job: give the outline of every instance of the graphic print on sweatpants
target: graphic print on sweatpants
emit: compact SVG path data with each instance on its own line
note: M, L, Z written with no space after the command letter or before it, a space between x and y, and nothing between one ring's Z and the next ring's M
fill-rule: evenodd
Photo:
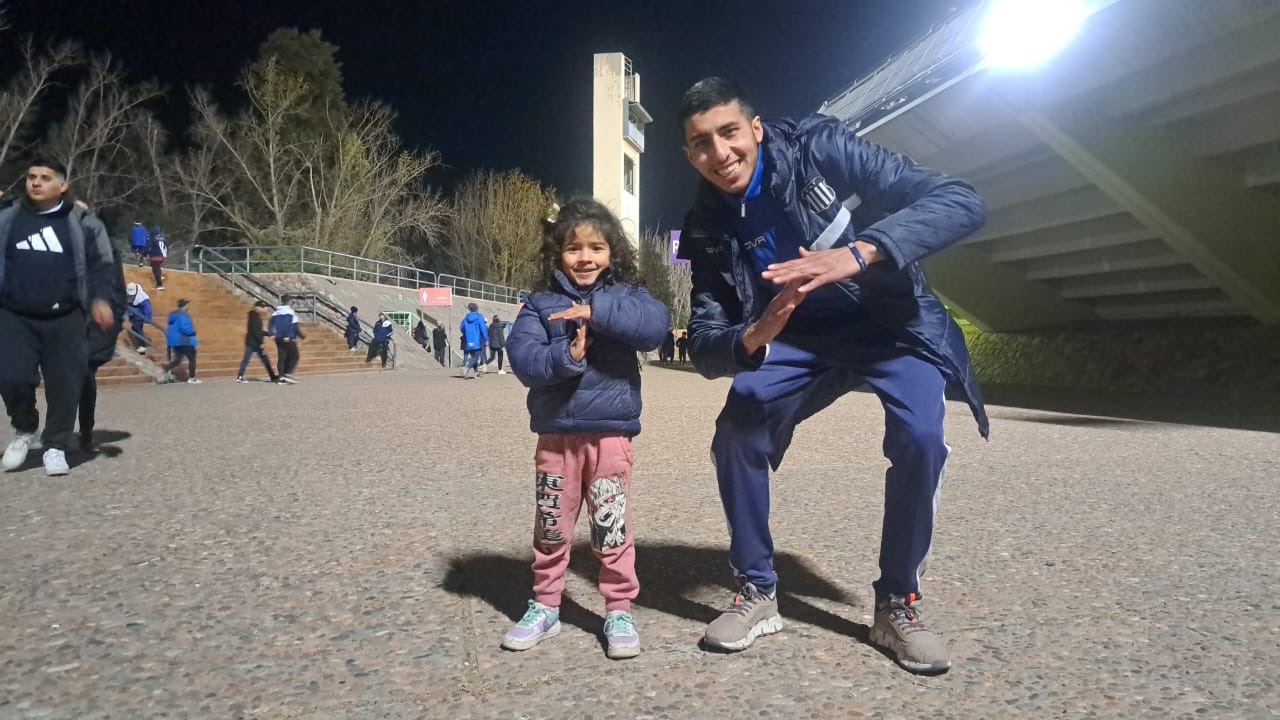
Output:
M588 515L592 552L600 561L598 588L606 603L606 611L629 610L631 601L638 595L639 585L635 570L635 549L627 517L633 455L629 438L618 436L579 435L544 435L539 437L536 455L535 495L536 507L533 550L534 599L545 605L558 608L565 585L576 521L585 504Z

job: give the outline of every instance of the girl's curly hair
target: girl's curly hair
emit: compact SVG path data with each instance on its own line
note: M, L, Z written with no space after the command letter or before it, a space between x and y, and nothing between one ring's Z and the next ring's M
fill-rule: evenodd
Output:
M542 220L544 231L539 256L540 283L545 291L557 288L555 272L562 269L561 252L566 241L574 230L583 225L593 227L604 238L610 249L610 263L609 272L615 281L635 285L643 285L644 281L640 275L637 253L620 222L606 206L592 198L575 198L566 202L564 206L552 206Z

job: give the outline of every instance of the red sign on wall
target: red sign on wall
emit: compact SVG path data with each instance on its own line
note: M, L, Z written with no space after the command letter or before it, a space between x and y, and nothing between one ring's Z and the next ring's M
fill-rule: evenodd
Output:
M419 292L420 306L430 306L451 307L453 303L452 292L452 288L446 287L440 288L420 288Z

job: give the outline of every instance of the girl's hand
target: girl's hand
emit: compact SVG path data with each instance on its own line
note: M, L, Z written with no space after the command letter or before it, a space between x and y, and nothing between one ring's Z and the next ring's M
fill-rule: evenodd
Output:
M547 319L552 321L559 320L571 320L590 321L592 316L591 311L591 306L583 304L573 303L569 309L550 315Z
M576 334L570 344L570 352L571 356L575 361L580 362L584 360L590 341L587 334L588 330L588 323L584 322L578 327Z

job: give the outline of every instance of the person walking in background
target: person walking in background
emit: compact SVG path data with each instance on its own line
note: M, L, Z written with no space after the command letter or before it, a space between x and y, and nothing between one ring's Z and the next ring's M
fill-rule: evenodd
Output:
M488 343L491 351L489 360L490 362L496 357L498 368L498 374L501 375L507 374L503 368L505 340L505 326L499 318L495 313L488 327Z
M412 335L414 341L421 346L424 350L428 350L429 346L430 337L424 321L421 318L414 328Z
M130 234L130 247L135 257L138 266L143 267L146 261L149 242L149 235L145 226L140 222L135 221L132 226Z
M159 226L152 228L147 251L153 273L155 290L160 291L164 290L162 269L167 259L168 252L167 244Z
M188 384L198 384L202 382L196 377L197 367L196 359L198 342L197 334L187 308L190 306L190 301L184 298L179 300L177 308L168 315L167 343L171 354L171 360L164 371L161 382L165 383L174 382L173 372L186 358L188 365Z
M361 324L357 314L359 307L351 306L349 315L347 316L345 334L349 351L356 351L358 348L359 339L361 332Z
M126 314L130 324L131 332L131 343L135 350L144 355L149 344L145 336L144 328L153 322L153 310L151 301L148 294L136 283L128 283L126 287Z
M247 314L247 321L245 339L245 351L237 374L236 383L243 383L247 382L244 376L251 358L256 355L262 363L268 374L271 383L278 382L279 377L273 369L264 349L265 341L268 336L265 329L272 309L271 305L263 301L257 301Z
M687 361L687 351L688 341L687 330L682 330L679 337L675 341L676 348L678 352L680 365L684 365Z
M962 240L985 223L984 203L971 186L922 167L861 138L834 117L818 115L775 122L760 119L735 83L708 77L686 91L678 111L686 158L702 179L683 228L679 256L691 260L692 292L689 351L696 369L707 378L734 376L710 446L730 536L730 563L740 588L725 611L706 628L703 642L710 648L737 652L781 628L770 526L769 468L777 469L798 425L857 387L869 384L884 408L882 451L891 464L885 475L878 579L872 584L875 606L869 638L911 673L944 673L952 666L944 643L924 626L919 605L921 577L930 551L943 467L951 450L944 440L944 389L966 399L983 438L988 434L988 421L960 329L927 284L918 261ZM847 444L864 439L872 428L862 427L827 438L828 461L843 468ZM841 200L860 198L855 217Z
M268 331L275 341L277 349L277 378L280 383L294 384L298 382L294 376L299 360L298 341L305 338L299 327L297 314L288 303L287 298L282 304L276 307L270 319Z
M460 323L461 335L464 353L464 366L463 377L470 379L478 375L482 366L482 360L488 340L488 333L487 326L483 317L478 311L477 303L469 303L467 307L469 312Z
M96 216L74 203L65 166L50 157L34 160L26 170L25 193L0 210L0 391L15 434L0 460L3 470L18 469L25 461L39 425L35 391L42 376L48 414L43 435L43 465L47 475L65 475L70 471L65 452L75 425L77 406L89 364L86 325L90 320L106 333L116 324L110 300L114 273L119 272L105 226Z
M665 366L674 360L675 344L674 330L668 330L662 341L659 350L659 354L660 364Z
M436 325L433 329L431 334L432 338L432 344L435 360L440 364L447 367L447 352L448 348L447 337L447 332L442 325Z
M381 368L385 369L387 365L389 345L394 331L394 325L385 313L379 312L378 318L373 327L373 335L366 358L366 365L376 356L381 358Z
M529 428L538 435L535 457L533 596L522 619L502 638L502 647L523 651L560 632L559 613L576 522L584 500L589 510L592 550L601 563L597 586L605 601L604 635L609 659L631 658L642 649L630 605L639 593L630 503L633 457L632 438L640 433L641 395L637 353L656 349L670 321L666 307L647 292L639 278L637 256L618 219L602 204L592 199L573 200L547 218L540 254L541 288L525 297L508 342L513 372L528 389Z

